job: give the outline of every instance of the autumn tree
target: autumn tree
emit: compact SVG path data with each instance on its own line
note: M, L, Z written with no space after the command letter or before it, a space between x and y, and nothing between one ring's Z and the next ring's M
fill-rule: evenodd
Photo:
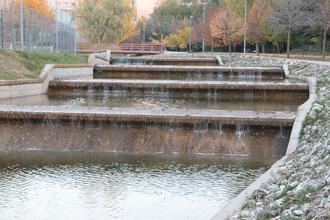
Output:
M229 5L227 5L223 8L218 10L218 11L214 16L210 24L211 33L213 37L217 37L222 41L223 45L228 45L229 47L229 51L231 54L232 50L232 46L235 45L240 42L244 31L243 19L235 13L235 10Z
M82 0L75 12L77 19L77 23L81 34L87 39L91 42L96 43L118 43L128 38L135 33L135 24L134 20L135 16L135 11L132 6L130 0Z
M165 38L165 45L173 49L179 48L181 50L185 50L188 48L189 40L190 42L191 29L192 28L188 27L188 21L186 20L183 21L183 26L175 31L175 33L171 34Z
M256 44L256 51L259 56L259 45L264 42L265 42L270 31L269 30L267 26L267 21L270 11L271 13L271 8L269 4L268 5L267 0L255 0L249 13L249 18L247 26L247 31L249 40L253 43Z
M32 9L33 11L37 12L42 15L50 17L53 17L53 14L48 5L48 4L47 0L22 0L23 4L23 7L26 8ZM15 0L15 7L17 8L16 10L17 12L21 1L21 0Z

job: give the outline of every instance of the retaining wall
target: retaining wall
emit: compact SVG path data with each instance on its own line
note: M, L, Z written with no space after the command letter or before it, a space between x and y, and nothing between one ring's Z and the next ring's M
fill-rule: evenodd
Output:
M92 77L93 73L93 66L86 64L75 64L71 65L71 64L60 65L46 64L38 78L39 79L23 80L8 80L0 81L0 99L5 99L21 97L36 95L45 94L48 89L49 81L58 78L62 79L69 78L73 78Z

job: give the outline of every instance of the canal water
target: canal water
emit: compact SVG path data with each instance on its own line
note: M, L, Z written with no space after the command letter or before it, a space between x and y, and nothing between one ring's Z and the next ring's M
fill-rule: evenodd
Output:
M198 156L186 156L144 155L144 156L124 154L119 155L99 153L69 153L41 152L20 153L16 152L6 153L2 152L0 156L0 219L23 219L27 220L44 219L80 219L134 219L153 220L172 219L208 219L265 171L266 165L254 163L243 158L229 158Z

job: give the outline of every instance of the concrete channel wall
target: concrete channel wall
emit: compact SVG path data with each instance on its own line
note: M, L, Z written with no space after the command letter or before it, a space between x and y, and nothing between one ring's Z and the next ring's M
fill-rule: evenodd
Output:
M5 99L22 97L36 95L44 94L47 92L49 83L52 79L58 78L62 79L69 78L92 77L93 73L93 66L86 64L81 64L77 65L77 64L72 65L68 64L64 65L59 65L47 64L43 69L38 79L18 80L10 80L0 81L0 99Z
M285 165L286 162L290 155L296 151L298 146L300 134L303 126L303 122L308 113L311 109L313 103L316 99L316 79L312 77L304 77L294 76L290 75L288 64L283 66L286 78L291 79L297 79L305 81L309 84L309 99L305 103L298 107L296 118L294 122L287 149L286 155L274 164L272 166L268 171L261 176L231 201L214 216L211 220L222 220L229 219L236 213L241 210L247 198L251 196L255 190L259 189L263 183L267 183L269 181L274 178L274 177L281 167Z

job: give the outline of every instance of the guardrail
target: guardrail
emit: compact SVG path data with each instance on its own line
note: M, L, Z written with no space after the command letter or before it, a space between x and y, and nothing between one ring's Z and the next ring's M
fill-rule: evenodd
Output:
M95 53L101 51L107 50L111 50L112 53L135 54L159 54L163 52L163 45L159 44L121 44L117 45L113 44L100 44L82 43L78 43L77 46L77 52L84 53Z

